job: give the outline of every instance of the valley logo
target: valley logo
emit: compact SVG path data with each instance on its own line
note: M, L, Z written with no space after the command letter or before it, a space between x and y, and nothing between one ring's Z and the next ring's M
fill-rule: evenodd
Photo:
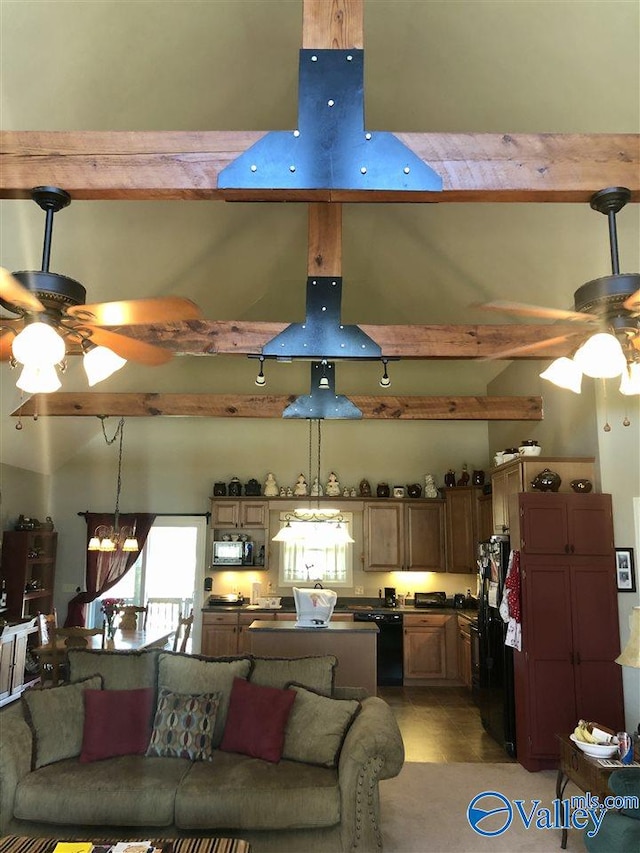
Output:
M587 792L584 796L577 796L566 800L556 799L551 801L550 807L543 806L541 800L526 801L521 799L510 800L498 791L485 791L473 797L467 809L467 819L472 829L478 834L484 837L496 837L507 831L516 817L520 819L526 829L584 829L591 823L593 827L586 832L589 837L596 836L608 808L638 808L638 797L619 797L611 796L600 802L599 798Z

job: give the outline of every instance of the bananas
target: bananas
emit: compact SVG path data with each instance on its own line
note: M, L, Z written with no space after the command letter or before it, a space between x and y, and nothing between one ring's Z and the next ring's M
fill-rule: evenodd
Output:
M588 729L587 724L584 720L580 720L578 724L574 730L574 735L576 739L582 742L592 744L598 743L592 735Z

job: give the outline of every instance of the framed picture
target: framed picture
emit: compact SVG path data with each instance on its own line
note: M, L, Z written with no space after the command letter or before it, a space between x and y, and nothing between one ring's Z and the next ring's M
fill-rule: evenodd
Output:
M633 552L633 548L615 548L616 566L616 574L617 590L620 592L636 592L636 584Z

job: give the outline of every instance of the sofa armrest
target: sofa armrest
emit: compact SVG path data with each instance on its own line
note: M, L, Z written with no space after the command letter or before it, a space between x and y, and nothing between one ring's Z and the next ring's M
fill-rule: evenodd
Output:
M5 827L12 820L15 794L18 783L31 771L32 751L32 733L22 714L22 708L18 705L3 711L0 726L0 835L5 834Z
M389 705L378 697L369 697L362 702L362 708L348 732L344 742L339 761L339 778L341 797L341 830L343 851L383 849L379 822L379 803L378 780L396 777L404 764L404 746L397 722Z

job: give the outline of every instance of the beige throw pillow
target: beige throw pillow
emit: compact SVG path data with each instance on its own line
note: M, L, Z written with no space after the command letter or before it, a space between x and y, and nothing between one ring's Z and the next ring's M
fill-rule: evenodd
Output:
M336 767L344 740L351 725L361 708L360 702L356 700L337 700L317 694L298 685L288 685L297 695L285 729L285 738L282 758L331 768Z
M335 669L337 664L337 659L333 654L323 656L311 656L287 659L253 657L254 665L249 680L255 684L283 689L293 683L303 686L323 695L332 696Z

